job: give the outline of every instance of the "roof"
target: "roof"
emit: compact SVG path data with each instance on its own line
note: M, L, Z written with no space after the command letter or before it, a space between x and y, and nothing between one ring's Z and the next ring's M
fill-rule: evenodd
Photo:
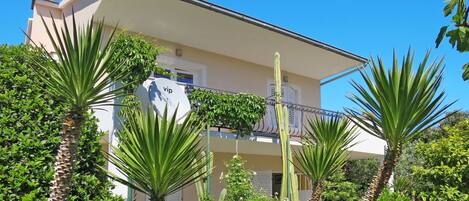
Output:
M276 32L309 44L325 49L364 63L368 61L366 58L360 56L347 51L325 43L292 31L286 29L272 24L250 16L229 9L203 0L182 0L182 1L216 12L220 13L227 16L232 17L237 19L260 27L268 30Z
M347 51L292 31L203 0L184 0L178 1L156 0L141 0L137 3L128 0L96 1L91 2L78 0L69 0L57 1L43 0L37 1L33 0L32 3L45 2L60 9L70 9L70 6L75 6L75 10L83 19L94 15L96 19L104 18L106 24L111 25L119 24L120 28L152 37L156 39L190 47L260 65L273 68L273 52L279 52L282 56L282 69L292 73L320 80L343 74L367 63L367 59Z

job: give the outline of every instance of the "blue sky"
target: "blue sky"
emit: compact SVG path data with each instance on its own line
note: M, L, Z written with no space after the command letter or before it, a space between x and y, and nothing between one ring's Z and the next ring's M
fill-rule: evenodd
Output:
M392 52L395 48L401 58L410 46L415 50L416 62L420 60L427 49L432 49L432 58L446 56L446 65L443 84L443 88L447 93L447 102L458 100L451 109L460 109L469 110L469 82L464 82L461 78L461 67L464 63L469 61L469 53L462 54L452 49L446 40L441 47L434 50L434 40L440 27L449 21L442 16L443 0L399 0L387 1L365 0L287 1L258 0L254 1L244 0L210 0L212 2L313 38L366 57L379 55L383 58L385 63L390 64L392 57ZM1 21L0 44L18 44L23 42L24 37L20 30L26 28L27 17L31 17L30 0L4 1L0 15ZM359 74L356 73L322 87L321 100L322 108L342 111L343 107L355 107L346 97L355 92L349 83L351 79L361 81Z

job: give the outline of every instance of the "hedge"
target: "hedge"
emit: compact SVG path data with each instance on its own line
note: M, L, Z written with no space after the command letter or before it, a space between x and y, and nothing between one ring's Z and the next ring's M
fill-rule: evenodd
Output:
M0 50L0 200L46 200L48 196L50 183L53 177L53 165L60 140L59 132L61 125L61 115L65 113L65 105L60 101L49 96L43 89L43 85L36 74L30 67L31 58L39 56L38 50L26 45L12 46L1 45ZM68 200L122 200L122 198L112 196L110 192L112 184L107 178L105 173L99 170L98 166L105 165L105 160L102 155L99 140L103 135L97 128L97 120L88 114L89 119L84 126L80 141L73 180L73 186Z

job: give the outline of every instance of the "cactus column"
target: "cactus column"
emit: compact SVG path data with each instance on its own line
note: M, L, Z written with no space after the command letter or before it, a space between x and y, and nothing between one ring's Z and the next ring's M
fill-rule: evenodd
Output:
M282 106L281 88L281 78L280 59L280 55L277 51L274 56L274 68L275 90L275 107L277 122L277 126L279 133L281 145L282 169L282 181L280 199L282 201L298 201L298 187L297 178L295 174L294 167L292 163L292 154L289 137L289 123L285 116L288 116L288 111L286 106Z

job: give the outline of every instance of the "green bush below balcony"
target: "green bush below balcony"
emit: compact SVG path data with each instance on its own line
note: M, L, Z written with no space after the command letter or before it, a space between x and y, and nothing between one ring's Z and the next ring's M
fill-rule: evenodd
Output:
M207 118L207 121L213 126L218 126L236 130L241 136L248 135L253 131L253 125L262 119L265 113L266 109L265 99L262 97L250 94L243 93L231 94L230 93L214 92L202 89L193 89L189 95L189 99L193 106L195 112L198 116Z

